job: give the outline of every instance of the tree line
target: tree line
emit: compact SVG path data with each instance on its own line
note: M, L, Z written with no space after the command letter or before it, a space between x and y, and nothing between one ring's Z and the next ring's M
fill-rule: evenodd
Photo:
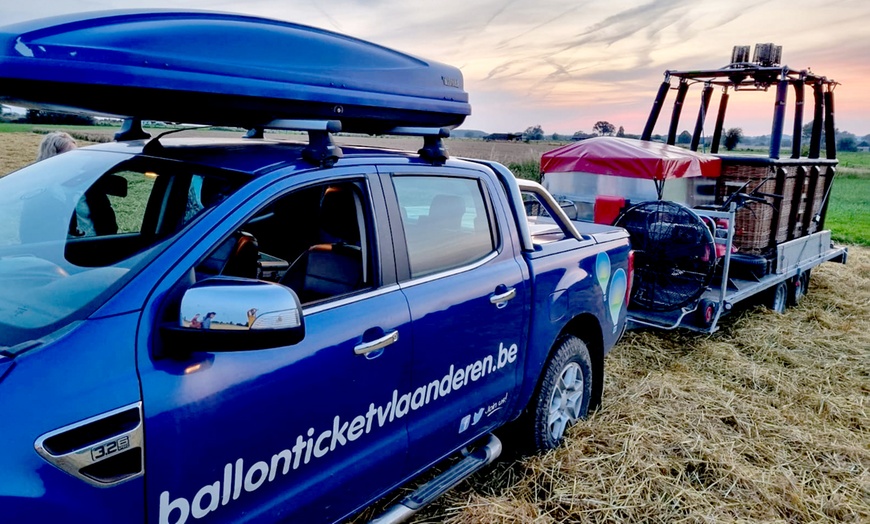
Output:
M0 110L0 121L7 122L31 124L56 125L81 126L96 125L96 121L92 116L79 114L49 111L33 109L28 109L23 116L15 113Z
M556 133L547 135L540 124L528 127L521 135L523 141L537 141L547 139L558 141L581 140L598 136L612 136L630 138L639 138L639 135L627 134L622 126L617 126L604 120L595 122L590 133L580 130L569 136ZM52 125L96 125L95 119L87 115L29 109L23 117L0 110L0 121ZM770 142L770 136L746 137L740 127L728 128L723 134L720 145L730 152L742 143L747 146L767 146ZM859 146L870 146L870 134L860 137L852 133L835 129L835 138L838 151L857 151ZM691 143L692 135L688 130L683 130L676 138L676 144L686 145ZM811 137L813 122L811 121L802 127L802 144L808 144ZM784 135L781 142L783 147L792 147L792 136ZM658 141L665 140L661 135L653 135L652 139ZM822 133L822 145L826 141L824 127Z
M591 134L581 130L571 135L561 135L557 133L547 135L541 125L529 126L522 134L522 140L531 141L548 139L555 140L582 140L598 136L613 136L629 138L639 138L639 135L630 134L626 133L623 126L617 126L607 121L598 121L592 127ZM720 145L730 152L740 144L748 146L768 146L770 142L770 135L752 136L746 136L740 127L732 127L723 132ZM870 145L870 134L860 137L850 132L835 129L835 138L838 151L857 151L858 147ZM807 145L811 137L813 122L811 121L802 127L802 144ZM676 144L687 145L691 143L692 135L688 130L683 130L676 138ZM792 147L792 135L782 135L782 147ZM664 141L665 137L661 135L653 135L652 139L656 141ZM826 141L824 127L822 133L822 145Z

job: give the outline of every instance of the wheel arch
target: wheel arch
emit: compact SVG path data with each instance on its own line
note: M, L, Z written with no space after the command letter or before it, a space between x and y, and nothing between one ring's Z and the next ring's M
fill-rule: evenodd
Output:
M534 416L533 406L536 397L540 392L546 373L547 368L568 337L575 337L584 343L588 351L592 376L592 384L587 414L600 407L602 397L604 370L604 341L602 328L597 317L591 313L581 313L565 323L551 342L545 354L541 355L541 368L527 394L522 401L522 406L507 426L507 430L499 433L509 447L525 450L532 448L533 436L526 433L526 426L530 426Z

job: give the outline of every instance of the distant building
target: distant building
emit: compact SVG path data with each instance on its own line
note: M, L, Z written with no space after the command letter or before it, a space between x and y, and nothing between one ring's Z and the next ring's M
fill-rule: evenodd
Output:
M484 139L486 141L521 141L523 134L521 133L492 133L485 136Z
M870 144L866 141L861 141L857 146L856 150L859 152L870 152Z

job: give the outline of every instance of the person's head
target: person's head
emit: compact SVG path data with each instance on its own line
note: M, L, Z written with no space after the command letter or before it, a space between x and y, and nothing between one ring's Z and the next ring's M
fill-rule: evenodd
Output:
M68 134L64 132L51 132L44 137L40 144L37 158L37 162L74 149L77 147L74 139Z

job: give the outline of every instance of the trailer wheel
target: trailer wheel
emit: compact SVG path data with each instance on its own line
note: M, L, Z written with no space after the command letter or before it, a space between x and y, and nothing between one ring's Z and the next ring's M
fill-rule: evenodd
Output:
M807 294L809 290L810 270L808 270L801 273L789 283L789 306L797 306Z
M701 299L699 302L696 312L698 324L708 329L712 324L718 307L714 301L707 299Z
M530 405L526 425L530 424L533 431L533 441L534 451L544 451L555 448L561 443L566 429L578 420L587 418L592 391L592 367L588 349L583 341L572 336L564 338L549 361L537 392Z
M784 313L788 304L788 286L786 282L782 281L769 290L766 303L767 307L777 313Z

